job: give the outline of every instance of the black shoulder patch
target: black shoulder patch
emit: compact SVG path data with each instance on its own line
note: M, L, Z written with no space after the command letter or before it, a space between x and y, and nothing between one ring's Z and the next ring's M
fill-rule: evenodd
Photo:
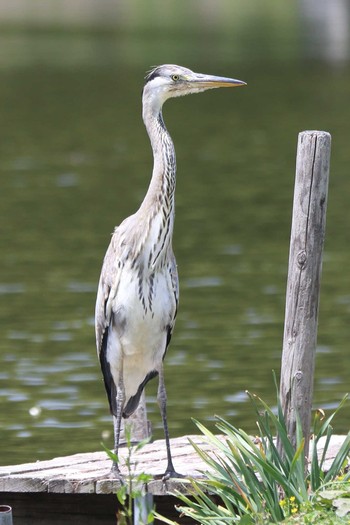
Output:
M111 372L109 363L107 360L107 352L108 332L108 328L107 326L103 335L101 348L100 355L100 363L103 376L104 380L104 383L110 408L110 412L115 416L117 415L116 396L117 390Z
M160 76L159 67L156 67L151 70L150 70L145 78L146 83L153 80L154 79Z

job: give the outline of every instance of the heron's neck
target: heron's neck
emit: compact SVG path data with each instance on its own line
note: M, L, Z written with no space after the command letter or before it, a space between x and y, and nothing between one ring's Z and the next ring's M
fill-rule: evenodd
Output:
M176 177L176 161L174 145L169 133L166 128L163 119L161 109L155 112L150 108L145 107L143 115L144 121L150 139L154 160L153 171L151 181L147 192L141 207L146 208L151 216L160 212L167 216L174 214L174 204Z

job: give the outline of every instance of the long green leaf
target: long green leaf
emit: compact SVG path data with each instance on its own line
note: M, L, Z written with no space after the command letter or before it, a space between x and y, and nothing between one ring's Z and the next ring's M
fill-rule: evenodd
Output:
M314 492L320 488L321 482L322 471L318 460L317 445L318 444L314 441L313 440L312 449L311 463L310 474L310 482L311 490Z
M328 427L335 416L344 405L347 400L348 400L349 396L349 394L345 394L343 398L340 403L336 409L326 420L321 427L317 433L316 437L316 441L317 440L321 437L326 434L327 430L327 426Z
M324 479L324 484L335 478L340 472L346 460L350 454L350 432L349 432L337 454L333 461L331 466Z
M333 433L333 429L331 425L328 425L326 429L326 434L325 436L321 435L317 436L316 437L314 441L314 445L317 452L317 446L321 438L321 437L325 437L325 441L323 449L323 452L320 461L318 459L318 454L317 456L317 460L319 463L321 471L322 469L323 471L325 461L326 461L328 449L331 439Z

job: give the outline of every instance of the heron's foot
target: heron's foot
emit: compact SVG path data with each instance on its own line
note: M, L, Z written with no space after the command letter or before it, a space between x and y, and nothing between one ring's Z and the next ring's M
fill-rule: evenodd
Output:
M161 478L163 482L165 482L171 478L174 479L184 479L186 476L183 475L178 473L172 468L173 469L167 469L164 474Z
M109 476L111 479L115 479L119 481L123 484L124 484L124 480L123 476L120 471L117 463L113 462L112 465Z
M176 479L176 478L181 479L185 478L186 476L183 475L176 472L172 463L172 461L169 461L168 465L164 474L159 476L160 477L156 476L156 478L160 479L164 482L165 482L171 478Z

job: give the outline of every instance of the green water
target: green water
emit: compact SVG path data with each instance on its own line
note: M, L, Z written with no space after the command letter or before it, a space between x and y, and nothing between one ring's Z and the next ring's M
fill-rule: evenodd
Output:
M215 91L168 102L163 113L177 150L178 174L174 247L178 263L181 289L180 306L175 332L166 362L170 428L172 437L197 432L190 418L197 418L211 426L214 413L231 419L236 425L254 433L254 417L245 393L248 388L273 405L275 401L271 370L279 371L280 362L297 133L307 128L331 131L333 143L315 381L314 406L330 410L336 406L350 385L349 341L350 289L348 271L350 256L349 201L350 70L346 62L335 66L320 59L307 59L294 35L273 35L267 22L253 39L249 26L236 40L229 34L218 35L204 28L192 41L189 32L177 28L154 38L151 31L116 32L25 30L7 29L1 36L0 77L0 256L0 432L1 436L0 463L22 462L79 452L99 450L101 440L111 446L111 423L95 349L93 322L95 295L102 259L114 226L137 208L147 188L152 165L150 147L142 122L140 93L145 70L155 63L177 62L202 72L232 76L249 82L245 89ZM147 389L149 415L156 439L162 437L155 382ZM336 420L337 433L349 429L349 403Z

